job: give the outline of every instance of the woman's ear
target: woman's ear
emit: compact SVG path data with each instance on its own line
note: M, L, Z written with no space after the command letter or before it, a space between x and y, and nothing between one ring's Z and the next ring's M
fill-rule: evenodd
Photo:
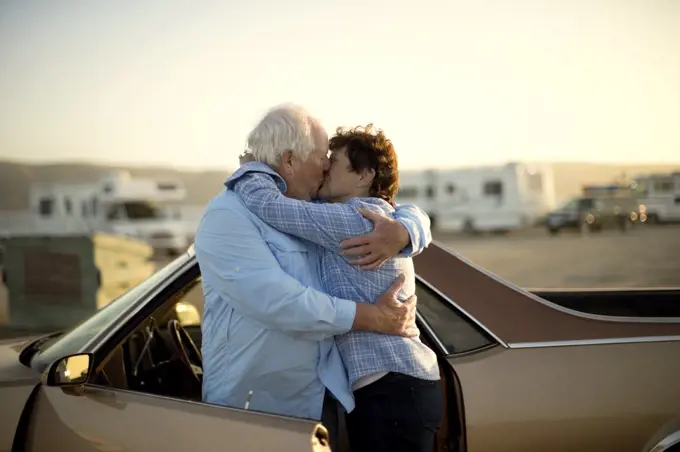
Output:
M359 183L359 185L363 187L368 186L369 188L372 184L375 177L375 170L371 168L367 168L362 171Z

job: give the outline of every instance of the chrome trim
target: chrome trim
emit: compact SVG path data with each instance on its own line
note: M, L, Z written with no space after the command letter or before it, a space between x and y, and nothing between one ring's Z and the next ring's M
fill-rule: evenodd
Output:
M473 349L462 352L448 354L446 358L450 359L455 360L459 358L462 358L487 351L499 346L499 344L494 342L490 342L489 344Z
M680 323L680 317L629 317L609 316L585 313L580 311L573 310L544 299L494 274L459 254L453 251L442 243L433 241L435 243L445 251L452 255L494 280L519 293L520 293L545 306L563 313L590 320L624 323Z
M585 287L556 287L552 288L548 287L544 288L538 287L524 288L531 292L546 292L569 293L569 292L576 293L583 292L587 293L600 292L648 292L656 292L673 291L680 292L680 287L664 286L656 286L652 287L646 286L639 286L634 287L614 287L610 288L604 287L595 287L591 288Z
M666 451L671 447L676 446L674 445L680 444L680 431L677 431L667 436L657 443L654 447L649 450L649 452L662 452Z
M680 335L672 336L656 336L634 337L612 338L575 340L527 342L508 343L510 349L516 349L558 347L581 346L638 343L667 342L676 342L680 341Z
M471 321L487 333L505 348L509 348L508 347L507 343L500 338L473 316L469 313L463 309L446 295L427 281L422 277L416 274L416 280L420 282L434 292L453 306Z
M428 334L441 350L445 356L449 356L451 353L448 349L440 339L422 315L418 312L416 312L416 317L421 323L424 327Z
M146 305L152 299L165 289L177 279L178 275L184 272L195 263L195 257L191 257L173 273L159 283L145 295L141 297L134 308L127 313L123 313L117 318L112 321L109 325L115 325L115 327L110 327L91 338L77 353L96 352L101 345L112 337L118 330L118 326L128 321L136 316Z

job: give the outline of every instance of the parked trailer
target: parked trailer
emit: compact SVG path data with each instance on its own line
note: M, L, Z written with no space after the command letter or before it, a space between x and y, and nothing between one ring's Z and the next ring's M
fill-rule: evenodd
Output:
M31 189L29 210L33 220L26 228L36 234L65 233L78 233L104 231L140 239L150 244L154 249L176 253L185 251L190 245L189 234L181 217L182 203L186 197L186 189L179 182L137 178L132 178L128 172L112 172L97 182L89 184L35 184Z
M544 217L555 205L555 196L553 174L550 165L522 163L509 163L504 165L448 170L407 171L400 173L400 188L397 195L397 203L414 203L430 215L434 228L444 231L461 231L469 233L490 231L503 232L533 225Z
M641 205L641 209L646 216L649 223L665 223L680 222L680 172L673 172L671 173L665 173L641 175L635 178L632 184L633 194Z

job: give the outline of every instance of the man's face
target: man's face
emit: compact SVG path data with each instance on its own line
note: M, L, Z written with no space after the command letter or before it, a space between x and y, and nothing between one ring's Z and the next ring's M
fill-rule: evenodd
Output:
M305 160L300 159L297 155L293 156L291 164L292 167L290 173L285 177L288 188L286 195L297 199L310 200L317 197L319 188L323 182L325 173L329 169L328 146L328 137L324 129L318 126L314 131L314 135L315 149L310 152Z
M330 168L327 173L323 184L319 191L319 197L330 201L344 201L355 196L367 196L362 191L362 175L352 171L345 147L331 152L330 163Z

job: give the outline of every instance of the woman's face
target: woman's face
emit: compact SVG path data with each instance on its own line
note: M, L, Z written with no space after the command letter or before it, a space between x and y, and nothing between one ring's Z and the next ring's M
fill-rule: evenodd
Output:
M331 152L330 161L330 168L327 172L324 182L319 191L319 197L326 200L336 202L342 202L353 197L368 197L372 180L372 175L368 181L366 172L356 173L352 169L344 147Z

